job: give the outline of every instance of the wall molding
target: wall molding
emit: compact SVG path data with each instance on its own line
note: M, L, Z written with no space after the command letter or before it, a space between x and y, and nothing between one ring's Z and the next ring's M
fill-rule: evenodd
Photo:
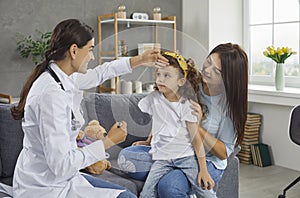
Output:
M300 104L300 89L298 88L285 87L283 91L276 91L275 87L273 86L269 86L257 85L249 84L248 87L248 100L249 102L253 102L267 104L279 105L288 106L294 106L298 104Z

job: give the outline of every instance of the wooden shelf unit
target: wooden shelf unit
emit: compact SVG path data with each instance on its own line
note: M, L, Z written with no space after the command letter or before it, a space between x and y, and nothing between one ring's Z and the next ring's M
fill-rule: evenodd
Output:
M172 25L173 33L173 49L175 52L177 48L176 45L176 16L171 16L163 17L162 20L142 20L126 19L122 19L117 17L117 13L110 13L112 14L107 14L98 16L98 64L102 64L104 60L110 61L119 58L118 53L119 55L118 48L118 40L119 42L118 34L119 30L118 28L119 24L127 24L127 27L130 28L131 24L136 24L141 26L145 26L149 25L154 26L154 43L158 43L158 26L165 24L170 24ZM107 51L102 50L102 24L113 24L113 25L114 45L113 43L114 48L113 50ZM119 81L119 77L117 77L113 80L115 80L115 85L116 85L115 89L109 88L105 88L101 85L100 85L98 90L100 94L104 91L119 93L118 87Z

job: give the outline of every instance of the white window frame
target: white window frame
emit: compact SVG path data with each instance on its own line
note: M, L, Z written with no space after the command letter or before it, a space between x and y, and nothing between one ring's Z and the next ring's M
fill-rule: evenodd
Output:
M243 30L244 46L249 56L249 71L250 71L252 63L251 58L250 46L250 42L249 19L249 1L251 0L243 0L243 16L244 26ZM264 85L270 86L274 86L274 70L271 75L267 76L249 75L249 84ZM290 77L285 77L286 87L293 87L300 88L300 76L298 77L292 77L288 76ZM297 56L299 56L299 61L300 59L300 52L297 52ZM300 0L299 0L299 4L300 4ZM285 22L288 23L290 22ZM299 45L300 47L300 42Z

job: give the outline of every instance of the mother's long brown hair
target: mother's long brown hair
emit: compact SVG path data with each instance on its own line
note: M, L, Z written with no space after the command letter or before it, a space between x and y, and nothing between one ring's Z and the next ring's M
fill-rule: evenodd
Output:
M76 44L80 48L86 45L94 36L93 34L94 32L92 28L76 19L68 19L59 23L54 29L52 33L50 44L50 49L46 51L45 56L45 61L36 66L28 78L23 87L20 96L20 100L17 106L13 106L11 109L12 116L17 120L24 118L24 110L27 97L31 87L35 81L46 69L48 65L50 60L58 61L63 59L66 57L66 53L69 49L71 45Z
M248 59L247 55L243 49L239 45L230 43L222 44L215 47L210 53L210 55L214 53L218 54L220 58L221 62L222 70L222 76L225 88L226 94L226 107L228 107L230 116L233 122L234 128L237 134L237 144L241 144L244 134L244 129L247 117L248 87Z

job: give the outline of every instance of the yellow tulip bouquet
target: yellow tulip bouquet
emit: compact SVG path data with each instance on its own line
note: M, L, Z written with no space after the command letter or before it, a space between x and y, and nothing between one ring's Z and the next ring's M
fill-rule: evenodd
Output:
M266 48L266 49L263 53L266 57L270 58L276 62L277 63L284 63L286 59L292 55L292 54L296 54L296 52L291 50L293 49L292 48L284 47L278 47L277 49L273 47L275 46L270 46Z

